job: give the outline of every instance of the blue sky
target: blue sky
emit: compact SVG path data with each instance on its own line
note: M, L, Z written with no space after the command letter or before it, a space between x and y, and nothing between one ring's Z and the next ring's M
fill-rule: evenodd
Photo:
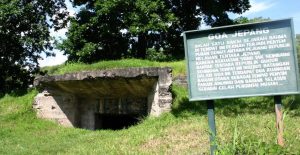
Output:
M296 34L300 34L300 0L250 0L250 3L252 7L248 11L241 15L237 15L233 14L230 15L231 18L236 18L240 16L242 16L250 18L261 17L265 18L269 18L273 20L289 18L293 18L295 32ZM63 55L63 53L57 50L54 50L55 54L56 52L56 57L47 57L46 59L44 55L43 57L44 59L39 61L41 67L42 66L51 66L60 64L64 63L67 59L67 57ZM67 32L67 28L61 30L57 32L51 31L52 36L59 38L57 37L65 38L65 33ZM67 4L70 15L74 15L76 9L72 8L72 5L68 2Z
M260 17L269 18L272 20L282 19L289 18L293 18L295 32L296 34L300 34L300 1L298 0L250 0L250 3L252 7L248 11L243 14L242 15L243 16L250 18ZM233 18L241 16L241 15L233 15L232 16Z

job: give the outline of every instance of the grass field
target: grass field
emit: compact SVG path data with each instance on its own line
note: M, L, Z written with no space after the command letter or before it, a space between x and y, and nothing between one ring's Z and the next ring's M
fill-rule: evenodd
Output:
M28 91L27 95L19 96L6 95L0 99L0 154L8 155L17 154L129 154L209 154L209 133L207 119L206 106L205 102L189 102L186 89L179 86L173 85L172 88L174 99L171 112L156 118L150 117L144 118L139 124L123 130L105 130L91 131L82 129L62 127L52 122L36 118L36 114L32 107L32 103L34 96L38 93L35 89ZM218 154L300 154L300 96L283 96L284 118L284 129L285 147L283 148L276 145L276 134L274 105L272 97L262 97L216 100L215 104L216 110L216 115ZM89 66L74 64L70 64L52 69L52 74L59 74L87 69L92 70ZM177 75L185 72L185 67L181 67L173 68ZM183 62L174 62L173 65L183 65ZM181 73L179 68L184 68ZM143 61L133 60L140 63Z
M181 75L186 74L186 67L185 62L184 60L180 61L168 62L156 62L147 60L133 59L122 59L124 60L106 61L101 61L97 63L90 64L74 63L69 63L56 66L46 67L42 68L43 72L47 70L48 75L56 75L75 72L82 71L87 71L103 69L125 68L134 67L164 67L168 66L173 68L173 75Z
M0 100L0 154L193 154L208 153L209 149L207 120L205 103L197 102L188 103L185 89L177 86L173 86L173 90L176 96L171 113L167 113L160 117L156 118L150 117L146 118L139 124L130 128L116 131L108 130L91 131L80 129L65 128L59 126L52 122L43 120L36 118L35 113L31 107L33 97L38 93L34 90L30 91L28 94L20 97L15 97L7 95ZM297 97L290 96L284 98L284 105L285 109L284 116L285 129L284 134L286 147L281 148L276 145L276 141L275 118L273 110L273 103L271 97L263 97L223 100L217 100L216 105L217 141L220 154L300 154L300 117Z

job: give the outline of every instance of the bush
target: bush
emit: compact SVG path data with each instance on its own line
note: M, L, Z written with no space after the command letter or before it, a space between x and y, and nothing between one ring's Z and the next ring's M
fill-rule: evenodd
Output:
M146 59L150 60L151 61L169 61L171 60L171 56L164 53L164 50L160 49L158 50L154 48L148 48L146 52Z

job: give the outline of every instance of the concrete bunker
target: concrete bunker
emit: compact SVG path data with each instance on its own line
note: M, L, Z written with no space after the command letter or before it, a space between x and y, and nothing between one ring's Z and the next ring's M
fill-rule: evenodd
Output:
M34 98L33 108L36 109L38 117L52 120L64 126L71 127L76 127L94 130L99 129L119 129L126 128L137 123L142 118L148 115L157 116L164 112L170 111L172 100L170 89L172 82L171 68L166 67L164 68L153 67L149 68L138 68L116 69L107 70L87 71L62 75L50 76L44 76L36 78L34 85L38 88L39 94Z

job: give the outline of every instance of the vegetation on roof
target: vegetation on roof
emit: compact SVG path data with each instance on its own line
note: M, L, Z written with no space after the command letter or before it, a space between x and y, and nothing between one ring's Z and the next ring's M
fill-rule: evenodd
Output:
M119 68L140 67L172 67L174 76L179 75L185 75L186 73L186 65L184 60L179 61L167 62L159 62L146 60L136 59L124 59L120 60L100 61L99 62L90 64L78 63L68 63L56 66L46 67L42 68L42 70L47 72L47 74L52 75L60 75L62 74L75 72L82 71L89 71L93 70L112 69Z

